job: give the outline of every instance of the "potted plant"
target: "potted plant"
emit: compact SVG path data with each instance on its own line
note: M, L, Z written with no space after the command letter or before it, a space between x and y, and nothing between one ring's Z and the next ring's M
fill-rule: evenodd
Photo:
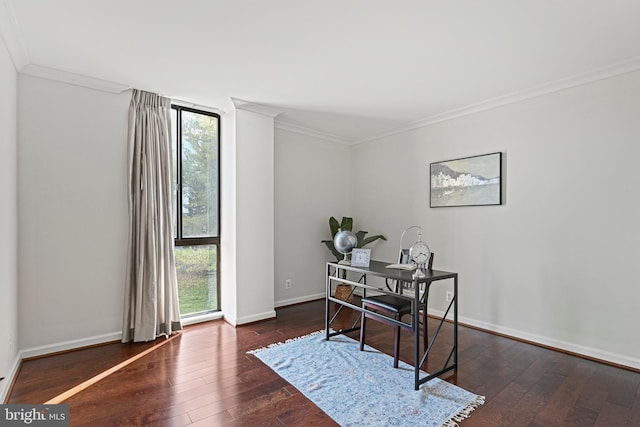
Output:
M333 216L329 220L329 225L331 236L331 240L322 240L322 241L336 258L338 262L343 258L343 254L337 251L334 245L334 239L336 234L340 231L353 231L353 218L349 217L343 217L340 222ZM361 248L371 243L380 239L387 240L384 236L380 234L367 237L366 236L368 232L361 230L355 233L357 240L356 248ZM344 284L337 285L336 289L335 298L344 299L351 293L351 286ZM343 279L346 273L346 271L343 271ZM348 301L351 301L353 297L351 296Z
M331 234L331 240L324 240L322 241L336 258L339 262L343 257L343 255L337 251L334 245L334 239L336 234L340 231L353 231L353 218L349 217L343 217L340 223L334 216L329 219L329 226ZM356 248L361 248L379 239L388 240L382 235L377 235L365 237L368 232L362 230L355 233L357 240Z

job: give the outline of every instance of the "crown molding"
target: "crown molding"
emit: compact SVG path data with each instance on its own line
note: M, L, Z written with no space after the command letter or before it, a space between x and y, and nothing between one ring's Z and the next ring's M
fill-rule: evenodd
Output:
M11 3L6 0L0 0L0 38L4 41L15 68L18 72L29 63L29 57L24 42L18 29L17 21Z
M270 118L274 118L283 112L266 105L244 100L238 98L230 97L236 109L243 110L266 116Z
M118 94L133 88L124 84L109 81L47 67L34 64L27 64L20 73L22 74L37 77L81 87L97 90L109 93ZM176 99L167 95L171 100L172 103L187 107L208 111L221 115L227 114L224 110L218 108L202 105L187 101Z
M22 74L46 79L65 83L76 86L84 87L110 93L118 94L130 89L130 86L122 84L78 74L39 65L33 64L28 64L19 72Z
M367 142L429 126L446 121L488 110L550 94L614 77L640 71L640 56L593 70L543 84L502 96L430 116L421 120L415 121L379 134L353 141L353 145Z
M346 145L350 145L352 141L333 134L328 133L319 131L295 124L278 119L275 123L274 127L278 129L311 137L316 138L330 142Z
M104 80L47 67L34 64L27 64L20 73L26 75L32 76L72 85L115 94L119 94L131 89L133 87L123 84ZM215 113L221 116L227 113L224 110L174 98L170 96L165 95L170 98L172 103L187 107L194 108Z

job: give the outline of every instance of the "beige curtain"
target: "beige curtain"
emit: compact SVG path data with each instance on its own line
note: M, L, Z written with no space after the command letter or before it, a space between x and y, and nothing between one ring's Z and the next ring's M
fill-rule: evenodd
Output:
M161 335L168 335L182 328L180 321L172 225L172 192L170 100L148 92L133 90L129 111L128 138L129 206L129 221L130 225L122 341L150 341Z

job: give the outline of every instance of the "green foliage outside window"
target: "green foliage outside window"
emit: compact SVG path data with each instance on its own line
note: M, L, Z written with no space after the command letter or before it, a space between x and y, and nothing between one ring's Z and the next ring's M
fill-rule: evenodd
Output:
M218 278L217 252L219 243L219 116L205 112L175 105L172 109L173 161L174 186L173 193L174 233L176 240L175 257L180 308L181 315L197 314L219 309L218 296L219 289Z
M218 208L217 204L218 196L218 148L217 144L218 122L214 117L186 112L182 113L182 191L183 237L201 237L218 235Z

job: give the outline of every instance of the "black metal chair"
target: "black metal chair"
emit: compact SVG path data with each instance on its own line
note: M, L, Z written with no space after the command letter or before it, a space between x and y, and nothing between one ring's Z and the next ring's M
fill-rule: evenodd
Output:
M393 295L386 294L367 297L362 299L362 308L368 310L378 313L395 320L400 321L402 317L408 314L412 314L412 301L405 298L397 297ZM382 318L363 312L361 320L360 337L360 352L364 347L365 341L366 319L369 318L390 325L394 328L394 368L398 368L400 336L401 327ZM429 287L426 286L418 304L418 308L422 313L420 325L417 326L422 329L423 345L426 350L428 343L427 312L426 308L428 300ZM397 293L401 293L406 290L410 291L414 294L413 282L403 282L397 281L394 283L387 282L387 288L392 291ZM409 256L408 249L401 249L399 256L399 263L408 262ZM428 261L427 266L428 270L432 270L434 253L432 252ZM408 325L405 328L410 329Z

